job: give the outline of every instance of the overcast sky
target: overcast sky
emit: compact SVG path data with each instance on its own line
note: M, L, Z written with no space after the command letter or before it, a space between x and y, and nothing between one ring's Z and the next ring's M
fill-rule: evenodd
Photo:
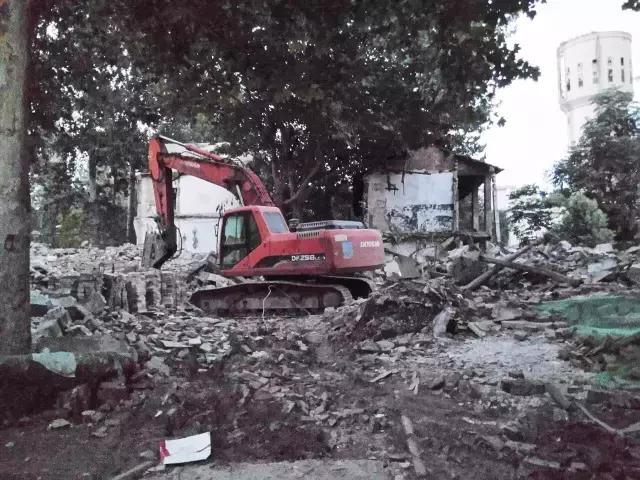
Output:
M498 113L506 118L507 123L503 128L496 127L485 132L486 161L506 169L497 177L499 185L522 185L528 183L546 183L546 173L557 159L561 159L567 151L567 137L566 118L560 109L558 102L556 51L561 42L576 36L594 31L620 30L632 33L633 77L640 75L640 13L621 10L622 0L550 0L538 8L538 13L533 20L523 17L517 21L513 41L521 46L521 57L542 69L539 80L517 81L498 93L499 102ZM640 84L637 80L634 85L636 98L640 97Z

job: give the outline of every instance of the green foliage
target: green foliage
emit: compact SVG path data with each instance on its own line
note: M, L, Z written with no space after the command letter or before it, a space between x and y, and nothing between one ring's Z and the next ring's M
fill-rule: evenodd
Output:
M607 216L598 206L597 201L590 199L581 193L574 193L568 198L564 204L565 209L560 221L553 229L553 232L557 234L559 238L563 239L575 244L585 244L591 246L601 243L609 242L613 240L613 232L607 228L608 222Z
M622 8L636 11L640 11L640 0L626 0Z
M596 113L594 118L585 124L583 134L577 145L571 149L568 157L555 165L553 171L553 181L556 186L568 192L583 192L591 198L595 199L600 207L608 216L609 226L620 240L632 239L637 231L637 221L639 203L640 165L640 110L637 104L632 103L632 94L615 90L602 93L595 98Z
M74 208L61 215L56 239L56 247L66 248L79 247L83 241L87 239L87 220L85 212L76 208Z
M537 234L542 233L551 227L553 218L553 207L556 205L546 192L540 190L538 186L533 184L529 184L513 191L509 196L511 206L509 209L509 225L513 232L520 241L524 242L535 238Z
M38 115L33 130L52 137L52 149L63 154L71 174L81 151L92 160L98 175L113 178L98 194L107 197L121 191L125 166L144 161L144 140L137 126L143 124L171 136L212 134L208 141L228 140L237 154L250 152L278 202L297 213L317 202L311 196L330 191L337 182L347 182L365 170L383 166L388 159L414 148L434 143L465 154L478 152L477 133L489 122L496 89L518 78L536 78L539 71L518 57L519 46L507 43L508 23L521 12L533 17L537 0L506 0L498 2L419 0L396 2L372 2L332 0L321 2L194 0L185 3L166 0L86 0L59 0L45 10L38 25L32 111Z

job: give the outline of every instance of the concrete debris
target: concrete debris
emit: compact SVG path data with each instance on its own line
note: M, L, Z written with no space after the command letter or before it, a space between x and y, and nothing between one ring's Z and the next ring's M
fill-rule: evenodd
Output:
M617 250L612 244L588 248L564 243L531 245L514 253L488 244L485 252L466 245L458 248L455 239L433 248L398 249L387 268L373 277L378 286L370 296L327 311L322 315L235 317L208 316L186 302L188 292L202 286L234 283L202 268L203 258L188 257L171 261L163 272L140 268L138 247L53 249L34 244L32 268L32 327L37 353L21 359L0 357L0 391L22 392L19 400L0 397L0 435L16 446L0 450L0 464L21 473L31 462L11 458L25 441L16 432L30 424L39 425L40 434L55 435L54 429L74 428L62 434L76 452L97 449L89 464L100 464L102 458L124 458L130 462L85 469L88 477L111 478L120 472L133 478L157 473L156 478L190 477L199 470L210 476L212 459L199 466L151 468L158 455L148 450L158 438L188 438L201 432L216 432L215 462L224 465L259 459L262 467L245 471L263 473L264 464L298 478L349 478L331 458L369 458L377 473L354 478L477 478L551 477L563 469L580 479L588 472L613 472L611 476L634 478L640 469L639 425L640 399L636 392L621 389L640 377L640 337L635 308L640 270L640 249ZM313 465L314 477L283 461L319 457L296 464ZM40 387L18 382L28 372ZM599 299L595 305L580 303L582 298ZM127 449L128 455L113 454L112 448ZM483 258L505 260L488 266ZM41 475L41 464L28 474ZM510 268L511 261L527 268ZM51 478L70 477L67 471ZM232 474L221 468L221 478Z
M68 421L65 419L57 419L53 421L48 425L47 429L50 430L56 430L70 428L72 424Z

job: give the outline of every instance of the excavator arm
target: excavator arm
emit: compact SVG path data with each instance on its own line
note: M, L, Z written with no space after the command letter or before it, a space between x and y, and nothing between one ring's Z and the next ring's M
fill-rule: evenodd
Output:
M255 205L274 206L274 203L261 180L254 172L238 163L226 159L191 144L186 144L161 136L155 136L150 140L148 150L148 163L153 186L156 209L158 213L157 221L159 232L146 234L142 261L143 265L158 268L174 255L177 249L177 233L174 216L175 201L172 183L172 171L190 175L220 186L232 192L243 205ZM169 153L166 144L177 144L184 150L177 153Z

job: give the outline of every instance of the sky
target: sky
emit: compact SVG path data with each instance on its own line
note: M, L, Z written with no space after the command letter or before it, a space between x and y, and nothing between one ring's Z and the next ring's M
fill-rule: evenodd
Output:
M497 113L506 118L507 124L503 127L493 127L482 134L486 147L486 161L505 169L497 178L499 185L517 186L532 183L548 186L546 174L555 162L566 155L568 142L566 119L558 104L558 89L556 51L560 43L576 36L594 31L621 30L630 33L633 38L632 49L634 77L640 76L640 13L621 10L622 0L550 0L536 9L538 13L532 21L524 16L515 22L515 32L510 40L521 45L520 57L541 68L541 74L537 82L532 80L519 80L499 91ZM636 100L640 97L640 81L634 83Z

